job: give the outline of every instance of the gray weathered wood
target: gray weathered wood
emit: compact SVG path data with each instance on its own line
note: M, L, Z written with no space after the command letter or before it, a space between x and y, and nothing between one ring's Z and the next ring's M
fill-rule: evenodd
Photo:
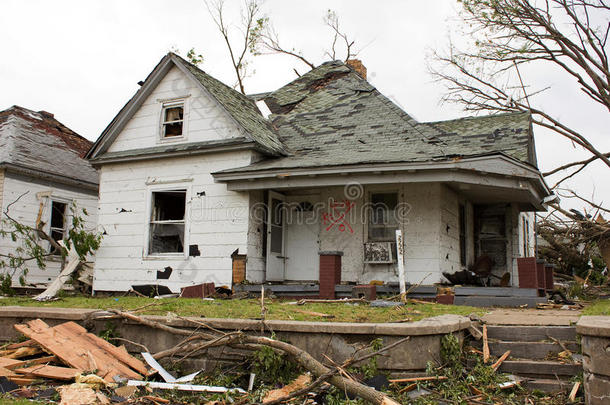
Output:
M511 351L510 358L525 359L544 359L551 353L558 353L564 350L558 344L542 342L490 342L489 345L491 355L496 356L500 356L504 353L509 350ZM564 343L567 348L575 353L578 351L578 345L575 343Z
M507 360L500 366L499 371L514 374L525 376L545 376L552 377L556 375L559 376L575 376L582 372L582 364L566 364L554 361L532 360Z
M525 342L550 341L549 336L563 342L576 340L576 332L575 327L571 326L508 326L488 325L488 338L506 341L520 341Z

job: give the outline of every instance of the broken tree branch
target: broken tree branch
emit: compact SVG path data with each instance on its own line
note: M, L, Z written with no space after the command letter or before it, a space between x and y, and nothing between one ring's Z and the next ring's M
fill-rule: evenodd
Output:
M336 374L341 367L334 369L330 369L317 360L307 352L288 343L261 336L251 336L243 334L243 332L235 332L221 336L217 336L201 333L199 334L202 338L207 335L209 342L203 342L201 346L210 345L214 340L214 344L225 344L229 345L234 343L247 344L259 346L265 346L282 351L287 354L302 367L310 372L319 379L332 371L332 375L328 377L328 382L345 392L362 398L374 404L385 405L398 405L398 403L384 393L362 384ZM193 334L193 332L169 326L128 313L117 310L110 310L112 312L125 318L142 324L150 327L157 328L172 333L184 336ZM385 351L405 341L408 337L387 347ZM375 354L372 354L362 357L359 361L367 358Z

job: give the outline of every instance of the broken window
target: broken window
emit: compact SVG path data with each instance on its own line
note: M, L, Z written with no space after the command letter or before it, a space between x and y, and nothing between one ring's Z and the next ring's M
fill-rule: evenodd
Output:
M66 218L67 204L62 202L56 201L52 201L51 205L50 228L50 235L53 240L57 242L63 240L66 230ZM53 246L50 246L49 252L56 254L58 254L61 252L55 252Z
M174 190L170 191L156 191L152 193L149 247L149 254L180 253L184 252L185 219L186 201L186 190Z
M162 119L163 117L162 128L162 138L168 138L175 137L183 135L184 111L184 105L183 101L178 103L164 104L163 106Z
M375 193L371 194L371 206L368 227L368 241L394 241L396 232L399 227L395 211L398 204L398 193Z

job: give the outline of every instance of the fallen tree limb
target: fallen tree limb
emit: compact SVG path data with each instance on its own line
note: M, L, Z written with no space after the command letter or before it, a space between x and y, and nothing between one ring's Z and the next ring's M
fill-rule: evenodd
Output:
M321 382L326 380L341 390L377 405L400 405L384 393L336 374L344 367L340 366L333 369L326 367L307 352L288 343L261 336L249 336L239 332L235 332L230 335L218 336L205 333L196 334L201 338L213 341L219 345L223 338L227 341L222 343L229 345L236 343L265 346L282 351L287 354L305 369L309 371ZM125 312L111 309L111 312L136 322L182 336L194 335L194 332L172 327ZM349 362L349 364L362 361L379 353L379 351ZM384 351L396 346L410 338L408 337L387 346ZM213 342L201 342L199 347L208 346ZM193 346L193 350L198 350Z
M41 293L32 299L39 301L46 301L54 298L57 294L71 278L73 273L78 269L81 263L80 258L74 248L72 243L70 249L68 252L68 261L65 267L61 271L57 278ZM60 248L64 246L64 241L59 241Z

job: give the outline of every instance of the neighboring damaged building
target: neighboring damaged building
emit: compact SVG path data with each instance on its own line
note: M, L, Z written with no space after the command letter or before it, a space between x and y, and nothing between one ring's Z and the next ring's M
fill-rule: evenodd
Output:
M397 255L403 251L407 282L430 284L444 280L442 273L456 273L485 257L492 267L492 284L504 276L517 285L516 257L533 255L534 211L543 209L542 200L551 194L537 168L530 115L510 114L427 123L417 122L366 81L363 65L350 66L338 61L325 63L274 92L245 97L172 53L164 57L133 97L110 124L87 155L100 171L99 223L107 233L97 254L94 290L126 290L137 284L163 284L176 291L183 286L207 282L229 285L237 278L232 270L236 256L247 261L245 278L251 282L316 282L328 276L320 265L319 255L341 257L340 274L332 277L343 282L397 281ZM396 248L396 230L403 231L403 247Z
M54 118L53 114L43 111L36 112L19 106L14 106L6 110L0 112L0 203L3 219L6 219L5 211L20 224L35 227L38 218L44 223L43 230L57 241L64 238L71 224L73 207L87 210L89 215L84 217L87 229L95 230L98 184L98 174L84 157L92 143L68 128ZM26 287L43 287L57 277L62 265L61 255L50 255L45 259L46 269L40 270L34 261L29 261ZM0 239L0 253L5 254L15 251L23 242L19 241L13 242L9 236ZM21 286L18 280L20 274L18 272L13 279L13 286ZM46 241L41 243L50 253L51 247ZM13 272L9 267L0 270Z

